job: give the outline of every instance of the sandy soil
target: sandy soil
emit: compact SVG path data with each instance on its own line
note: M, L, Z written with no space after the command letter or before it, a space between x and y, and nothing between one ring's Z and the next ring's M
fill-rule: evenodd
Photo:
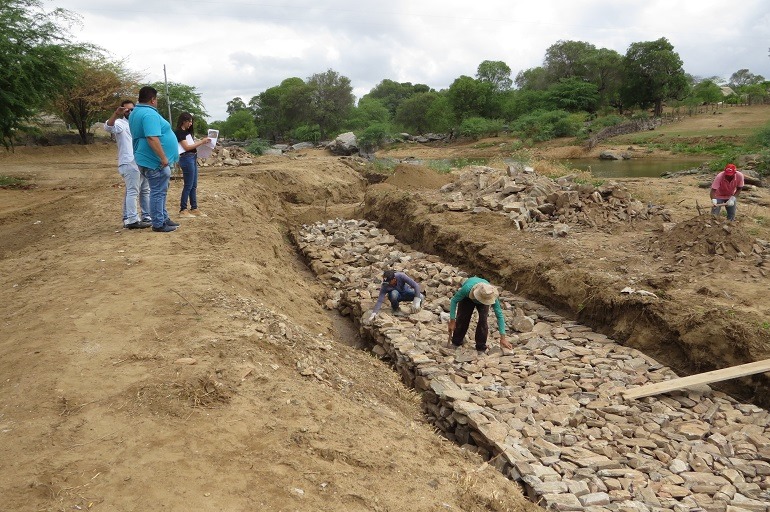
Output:
M249 167L203 170L199 185L200 207L208 217L181 220L181 228L172 234L120 229L122 182L116 171L114 144L97 144L89 147L23 148L0 156L0 174L27 178L34 186L27 190L0 190L0 308L0 510L309 510L535 510L516 487L478 458L441 439L422 419L419 401L388 367L362 350L351 323L324 308L325 292L297 255L288 235L297 224L335 217L364 216L378 220L401 239L471 270L486 270L499 276L499 283L689 370L768 356L766 276L747 258L711 254L705 229L696 207L709 201L696 176L671 180L626 180L631 193L670 206L676 227L666 233L655 223L636 223L598 230L577 227L565 240L512 231L503 217L435 211L435 189L452 177L403 167L384 184L372 185L343 160L316 149L289 157L262 157ZM728 238L749 251L755 237L768 239L766 192L759 188L743 209ZM472 145L394 149L392 156L466 155L476 152ZM657 292L665 300L619 298L618 290L629 283ZM302 376L298 368L310 358L325 372ZM182 180L172 180L168 210L174 212ZM748 380L734 391L761 390L764 382Z
M172 235L120 228L121 179L116 171L114 145L102 144L88 147L19 148L12 154L0 154L0 174L27 178L35 186L28 190L0 190L0 308L0 511L289 510L417 510L533 510L537 508L522 498L519 488L476 457L441 439L422 419L419 401L387 366L356 347L357 335L348 322L323 308L324 292L297 256L286 235L295 223L349 214L362 199L364 181L357 172L320 152L296 158L263 158L253 167L203 172L199 187L200 207L208 217L184 220L180 229ZM310 358L327 373L302 377L297 364ZM179 196L181 180L172 180L170 210Z

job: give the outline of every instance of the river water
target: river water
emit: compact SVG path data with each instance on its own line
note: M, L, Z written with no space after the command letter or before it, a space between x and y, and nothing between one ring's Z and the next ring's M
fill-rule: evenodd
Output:
M583 170L589 170L594 176L606 178L637 177L659 177L664 173L693 169L703 164L705 160L678 160L645 158L643 159L618 160L576 159L563 161L568 167Z

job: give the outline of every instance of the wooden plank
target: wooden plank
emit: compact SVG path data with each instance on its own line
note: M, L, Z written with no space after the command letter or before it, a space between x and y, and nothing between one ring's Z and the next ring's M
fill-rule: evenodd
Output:
M635 399L659 394L675 390L699 385L712 383L769 371L770 371L770 359L766 359L759 361L712 371L685 377L673 379L665 381L629 389L621 392L626 399Z

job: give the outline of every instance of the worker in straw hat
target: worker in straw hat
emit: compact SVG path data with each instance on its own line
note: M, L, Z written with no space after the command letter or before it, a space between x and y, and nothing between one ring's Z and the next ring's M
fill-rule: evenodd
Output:
M487 351L487 340L489 331L488 322L489 307L493 306L500 335L500 344L502 348L512 349L511 345L505 338L505 324L502 309L499 301L497 288L481 277L470 277L452 297L450 304L449 336L453 345L457 347L462 345L469 326L474 309L478 311L479 316L474 338L477 351L483 352Z
M724 170L717 175L714 180L711 187L710 194L712 201L712 215L719 215L722 206L725 206L728 221L734 221L737 208L737 198L744 186L744 174L738 171L735 165L730 163L725 166Z

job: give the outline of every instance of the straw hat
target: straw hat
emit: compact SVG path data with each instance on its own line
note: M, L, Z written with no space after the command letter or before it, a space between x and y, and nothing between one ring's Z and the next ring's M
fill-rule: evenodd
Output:
M494 304L498 297L498 289L489 283L478 283L472 287L470 294L470 298L479 303L486 305L490 305Z

